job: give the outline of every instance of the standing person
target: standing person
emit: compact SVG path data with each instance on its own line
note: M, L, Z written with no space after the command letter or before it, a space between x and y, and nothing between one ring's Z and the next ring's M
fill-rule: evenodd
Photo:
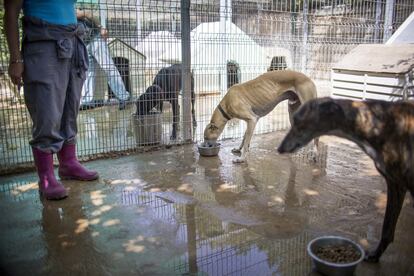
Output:
M75 0L5 0L5 13L4 17L6 36L10 54L10 62L8 71L13 83L19 86L23 84L25 102L33 122L31 146L39 179L39 190L41 195L47 199L64 199L68 194L62 183L57 180L54 173L53 160L53 154L57 153L59 164L58 172L61 179L92 180L99 178L97 172L88 170L79 163L76 156L76 142L77 128L76 119L78 114L82 85L84 81L88 63L86 48L83 40L84 30L82 26L77 24L75 9ZM23 38L21 52L19 48L19 38L18 19L21 9L23 9Z
M87 31L86 40L89 57L89 67L85 83L82 90L81 109L86 109L93 108L102 104L103 100L100 102L93 99L96 79L95 77L97 64L106 74L109 86L119 101L119 110L125 109L126 103L130 98L129 92L126 89L119 72L110 55L109 48L107 43L108 31L106 27L106 8L103 4L98 2L100 0L77 0L77 17L79 22L83 23Z

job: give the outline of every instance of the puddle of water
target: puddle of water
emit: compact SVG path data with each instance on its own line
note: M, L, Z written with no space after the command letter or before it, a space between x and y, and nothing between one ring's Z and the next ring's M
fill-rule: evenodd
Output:
M353 239L368 247L373 247L379 238L383 217L385 185L381 177L372 170L372 165L357 147L334 139L326 139L321 156L315 164L309 161L306 150L293 156L279 156L275 149L283 134L254 136L251 154L247 164L234 165L231 151L240 141L225 141L218 157L205 158L198 156L195 145L173 148L167 152L155 152L120 158L88 162L88 167L99 170L102 177L97 181L86 183L66 180L65 184L70 190L70 197L64 201L42 202L38 199L35 173L6 177L0 186L0 209L2 213L0 228L1 267L14 274L22 274L28 271L37 274L55 274L59 273L113 275L121 274L180 275L313 275L310 259L306 253L306 245L314 237L327 234L339 234ZM414 213L408 201L399 219L395 241L384 254L380 266L363 264L358 267L357 275L395 274L404 275L412 271L413 243Z

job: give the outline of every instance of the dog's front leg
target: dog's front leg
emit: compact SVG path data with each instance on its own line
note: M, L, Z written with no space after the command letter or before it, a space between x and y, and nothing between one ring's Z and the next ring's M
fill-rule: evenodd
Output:
M197 122L195 118L195 98L194 85L194 81L192 81L191 86L191 113L193 116L193 126L194 128L197 127Z
M248 120L247 123L247 127L246 131L244 135L242 146L243 146L242 151L241 157L234 160L233 159L233 163L244 163L250 150L250 142L253 135L254 130L257 123L258 118L253 118L255 119Z
M163 112L163 100L160 100L158 104L158 108L161 113Z
M392 182L387 179L387 199L386 210L382 230L381 239L379 244L376 249L372 252L368 252L365 258L366 262L378 262L382 254L386 249L389 244L394 240L394 235L397 222L403 204L404 198L406 192L405 188L399 187L401 184L397 182Z
M245 136L244 134L242 141L242 142L238 148L233 148L231 151L232 153L237 154L241 153L241 151L244 145L245 141L246 134Z
M177 129L179 113L178 100L179 99L175 98L171 100L173 115L173 125L172 134L170 138L171 140L175 140L177 137Z
M192 109L192 117L193 121L192 119L193 128L196 128L197 127L197 123L195 113L194 106Z
M316 163L319 155L321 153L319 143L319 138L315 138L312 146L311 147L309 157L308 155L309 160Z

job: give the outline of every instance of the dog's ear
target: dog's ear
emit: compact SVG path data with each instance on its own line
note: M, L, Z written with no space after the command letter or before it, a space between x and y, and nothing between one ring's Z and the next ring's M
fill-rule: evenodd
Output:
M319 114L325 118L329 118L331 116L336 116L344 114L344 112L342 108L334 99L328 98L327 99L319 103Z
M307 120L311 118L311 115L316 115L315 110L317 110L318 103L314 100L309 100L311 101L307 102L303 105L294 113L293 118L293 123L296 125Z

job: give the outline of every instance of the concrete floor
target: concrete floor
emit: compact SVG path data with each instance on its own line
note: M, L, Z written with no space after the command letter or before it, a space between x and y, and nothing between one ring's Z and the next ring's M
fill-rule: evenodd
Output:
M87 183L72 181L63 182L70 191L70 197L62 201L39 201L35 173L31 173L2 177L0 188L0 261L2 274L21 275L33 274L58 275L294 275L313 275L310 259L306 252L306 245L313 238L321 235L336 234L351 238L367 248L374 247L380 236L386 198L385 182L377 173L372 162L353 144L337 138L323 138L324 148L316 165L309 162L306 151L290 156L278 155L275 150L282 137L283 132L254 136L249 163L240 165L233 164L231 151L240 141L224 140L218 157L200 157L194 145L173 147L169 150L89 162L86 166L100 171L100 180ZM408 195L398 222L395 241L389 247L378 264L361 263L355 275L414 275L414 214L413 201Z

